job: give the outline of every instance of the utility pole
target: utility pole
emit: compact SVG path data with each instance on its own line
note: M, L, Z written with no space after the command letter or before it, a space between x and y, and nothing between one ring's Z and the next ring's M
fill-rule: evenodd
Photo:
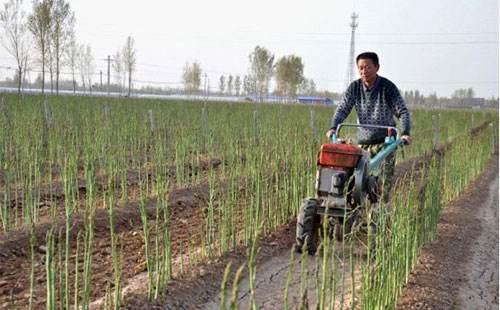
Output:
M107 94L109 97L110 93L110 62L111 60L109 54L107 57Z
M351 31L350 49L349 54L347 73L346 78L345 84L345 88L346 90L349 85L354 79L354 71L355 66L354 62L355 54L355 31L358 25L357 21L355 20L359 17L356 13L352 12L354 13L351 16L352 22L351 20L350 26L352 30Z
M100 91L102 91L102 81L103 83L102 78L102 70L100 70Z

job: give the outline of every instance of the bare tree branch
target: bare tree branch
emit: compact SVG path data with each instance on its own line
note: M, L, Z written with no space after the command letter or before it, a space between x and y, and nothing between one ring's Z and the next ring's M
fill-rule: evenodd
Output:
M24 74L28 65L30 45L31 43L28 33L26 13L22 10L22 0L10 0L9 2L5 3L0 12L0 26L3 34L0 38L1 43L9 54L14 57L17 65L17 70L16 72L18 89L18 93L21 93L22 83L25 78Z

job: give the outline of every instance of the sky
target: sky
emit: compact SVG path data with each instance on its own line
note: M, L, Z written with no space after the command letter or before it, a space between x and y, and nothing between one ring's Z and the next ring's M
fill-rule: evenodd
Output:
M450 96L455 89L472 87L478 97L498 97L499 90L498 0L421 0L417 1L385 0L370 1L312 0L307 1L289 0L255 0L251 1L229 0L198 1L194 0L160 1L73 0L69 2L76 16L76 37L78 42L91 45L98 71L106 72L106 57L113 54L124 45L128 35L135 39L138 64L134 79L136 85L148 83L157 86L180 86L182 70L186 62L198 61L207 75L211 88L216 90L220 75L244 75L248 73L249 55L257 45L267 48L277 58L293 54L303 59L305 77L314 80L318 90L345 91L351 32L350 24L353 11L358 14L354 52L373 51L379 55L381 67L379 74L391 80L402 90L418 89L425 94L435 93L439 96ZM5 50L0 47L0 65L13 64ZM8 74L0 70L0 79ZM31 1L26 1L30 12Z

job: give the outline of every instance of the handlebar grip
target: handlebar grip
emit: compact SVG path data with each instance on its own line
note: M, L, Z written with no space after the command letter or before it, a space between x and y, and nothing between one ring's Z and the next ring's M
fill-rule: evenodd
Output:
M403 139L400 139L399 137L398 141L398 145L400 146L404 146L409 145L408 141Z

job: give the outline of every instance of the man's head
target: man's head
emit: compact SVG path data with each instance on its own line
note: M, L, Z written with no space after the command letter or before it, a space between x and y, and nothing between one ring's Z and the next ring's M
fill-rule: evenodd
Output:
M359 74L363 83L368 84L366 85L372 86L376 79L377 73L379 69L379 62L377 54L373 52L365 52L360 54L356 57L356 61Z

